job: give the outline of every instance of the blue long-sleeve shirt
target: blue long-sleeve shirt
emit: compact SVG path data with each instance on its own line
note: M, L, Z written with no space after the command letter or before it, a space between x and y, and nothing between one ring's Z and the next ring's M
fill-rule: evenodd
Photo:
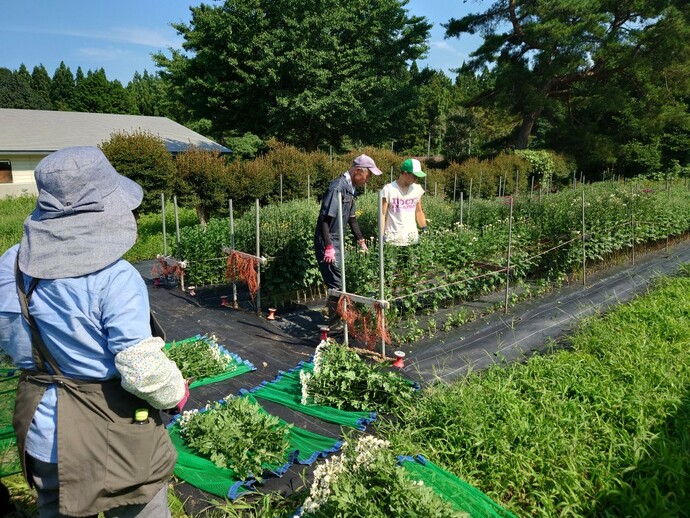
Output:
M64 375L85 380L105 380L119 377L115 364L115 355L151 336L148 292L141 276L132 265L122 259L99 271L79 277L39 281L32 296L29 309L36 322L46 346L55 358ZM19 244L8 250L0 259L0 348L10 355L17 368L34 369L30 331L22 315L16 288L14 267ZM57 420L56 412L57 396L55 388L51 386L46 392L37 410L27 436L27 453L44 462L57 462L56 434ZM25 276L27 290L32 278Z

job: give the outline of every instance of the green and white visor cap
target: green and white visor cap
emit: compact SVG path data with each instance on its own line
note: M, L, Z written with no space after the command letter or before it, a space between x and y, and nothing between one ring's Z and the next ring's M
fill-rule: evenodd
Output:
M425 177L426 173L422 171L420 161L416 159L407 159L402 163L401 167L401 171L410 173L420 178Z

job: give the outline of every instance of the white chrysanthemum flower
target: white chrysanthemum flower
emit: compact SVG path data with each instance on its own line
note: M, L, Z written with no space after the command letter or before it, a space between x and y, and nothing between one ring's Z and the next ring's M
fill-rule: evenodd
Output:
M390 442L385 440L379 439L373 436L366 435L360 438L355 448L356 457L353 465L353 469L366 468L376 457L381 450L390 448Z
M317 375L323 363L323 351L330 343L329 339L321 341L319 345L316 348L314 354L314 359L313 361L314 367L313 371L315 375Z
M314 481L310 489L310 494L305 501L302 508L305 513L314 513L322 504L326 502L331 493L330 486L346 469L343 456L340 455L331 459L316 467L314 474Z
M309 381L312 376L311 374L304 371L305 370L300 370L299 377L300 375L301 395L301 405L308 405L309 395L308 389Z
M182 415L179 421L180 427L183 430L199 411L198 409L192 409L194 410L183 411Z

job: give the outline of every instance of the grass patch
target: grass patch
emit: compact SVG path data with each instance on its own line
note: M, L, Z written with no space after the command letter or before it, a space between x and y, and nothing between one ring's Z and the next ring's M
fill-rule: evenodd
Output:
M519 516L680 516L690 508L690 490L687 485L687 474L690 469L690 404L688 392L690 385L690 297L690 278L676 277L662 280L653 291L603 317L586 320L571 340L571 350L530 358L526 363L494 368L468 377L451 386L439 385L425 391L424 397L413 406L403 409L399 420L381 423L378 431L392 442L398 453L422 453L475 486Z
M21 241L23 230L23 221L33 212L36 202L36 196L25 195L17 197L6 197L0 200L0 254ZM134 263L155 258L157 254L162 254L164 250L161 213L140 214L137 221L138 229L137 241L134 246L123 257L130 262ZM168 255L174 255L176 246L176 227L173 203L167 203L166 208L166 234ZM178 218L180 228L198 224L198 220L194 209L178 208Z
M21 240L23 229L23 223L27 216L29 216L35 207L36 197L34 196L25 195L17 197L6 197L0 200L0 254L4 253L9 248Z

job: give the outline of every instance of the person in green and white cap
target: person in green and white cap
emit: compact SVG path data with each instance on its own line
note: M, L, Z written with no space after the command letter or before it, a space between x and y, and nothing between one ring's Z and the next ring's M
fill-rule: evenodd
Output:
M419 230L427 232L427 222L422 203L422 196L425 191L416 181L420 178L426 177L426 173L422 171L420 161L411 157L402 163L400 176L394 181L384 186L382 190L382 218L384 218L384 240L389 244L397 246L406 246L417 243L419 239Z

